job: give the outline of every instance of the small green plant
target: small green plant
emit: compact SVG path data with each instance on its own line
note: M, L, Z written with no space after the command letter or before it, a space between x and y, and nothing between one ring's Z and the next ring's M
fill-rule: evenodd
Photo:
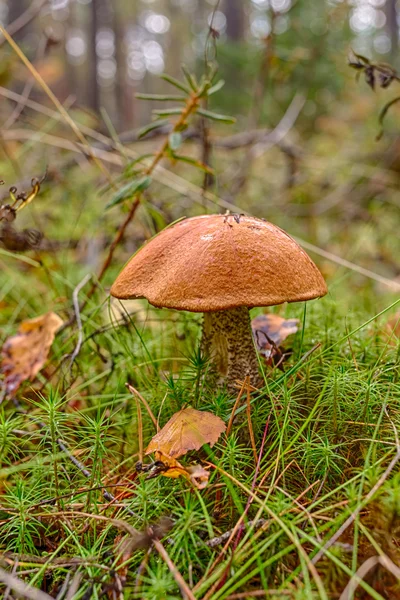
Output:
M357 71L357 78L359 78L361 73L363 73L366 83L373 91L377 84L382 88L389 88L393 82L400 83L400 78L396 70L388 63L370 61L367 57L353 52L353 56L349 57L348 65ZM379 123L381 128L376 138L378 141L382 137L384 132L383 128L384 120L389 110L392 106L400 101L400 96L397 96L385 104L381 110L379 116Z
M182 69L186 81L181 81L166 74L160 76L172 86L179 90L181 94L147 94L137 93L136 97L143 100L157 102L179 103L179 105L162 109L153 109L154 120L139 131L138 138L144 138L149 134L161 129L166 132L166 139L154 154L143 154L134 161L128 164L125 170L125 175L129 182L119 189L109 202L106 208L111 208L127 200L136 201L152 183L152 174L158 163L164 158L168 158L173 162L184 162L211 174L211 168L200 161L179 152L184 141L183 134L188 127L190 122L196 115L212 121L223 123L236 123L234 118L208 110L203 107L204 101L220 90L225 82L221 79L216 81L217 68L212 66L199 82L183 65Z

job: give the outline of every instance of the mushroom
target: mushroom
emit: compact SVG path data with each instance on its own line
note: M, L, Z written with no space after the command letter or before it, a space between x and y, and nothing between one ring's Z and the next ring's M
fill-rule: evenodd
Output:
M146 243L127 263L111 288L111 295L121 299L145 298L156 307L204 313L201 349L211 360L218 385L228 384L228 388L232 390L236 379L243 380L248 375L253 386L259 384L258 358L253 339L249 312L250 308L277 305L287 302L305 301L323 296L327 293L327 287L321 274L306 252L282 229L264 220L242 215L205 215L182 220L166 228Z

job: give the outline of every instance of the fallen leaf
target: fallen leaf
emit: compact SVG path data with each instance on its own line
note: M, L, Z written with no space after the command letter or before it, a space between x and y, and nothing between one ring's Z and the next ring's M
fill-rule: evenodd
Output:
M299 327L299 319L286 319L274 314L265 314L255 317L252 321L252 330L256 345L260 353L269 358L275 354L277 349L288 336L297 332Z
M198 489L202 489L207 485L210 473L199 464L191 465L187 467L179 463L176 459L191 450L197 450L207 443L212 447L226 429L224 422L218 417L210 412L198 411L192 408L186 408L174 414L167 424L153 437L145 452L146 456L151 453L155 453L155 462L149 465L143 465L139 462L139 469L148 474L148 479L161 474L167 477L174 478L183 477L189 480Z
M43 236L41 232L33 229L25 229L21 231L16 230L15 228L8 223L6 223L0 230L0 241L6 249L13 251L22 252L35 248L39 246Z
M178 462L175 458L170 457L156 450L155 455L155 463L148 465L141 465L141 470L149 474L147 478L153 478L160 474L166 477L173 478L183 477L189 480L196 488L200 490L205 488L209 479L209 472L199 464L194 464L187 467Z
M11 222L15 220L16 216L16 210L8 204L4 205L0 205L0 221L3 220L7 222Z
M63 323L62 319L56 313L50 312L33 319L24 321L21 323L17 334L7 339L2 348L1 355L0 373L5 376L5 389L8 394L15 394L22 382L29 379L33 379L43 366L47 359L49 351L54 339L56 333Z
M200 411L190 408L186 408L174 414L166 424L152 439L145 452L146 455L155 452L161 452L162 454L171 458L177 458L185 454L191 450L197 450L207 443L212 447L226 428L224 422L218 417L210 412Z
M195 464L187 467L187 471L190 480L197 489L204 489L208 483L210 473L203 467L199 464Z

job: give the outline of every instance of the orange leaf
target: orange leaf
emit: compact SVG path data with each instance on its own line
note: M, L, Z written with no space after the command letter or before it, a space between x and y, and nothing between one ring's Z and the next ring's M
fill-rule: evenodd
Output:
M162 473L163 476L173 478L184 477L190 480L197 489L204 489L208 483L209 477L209 472L204 469L200 464L194 464L187 467L184 466L175 459L165 455L162 452L156 451L155 456L156 460L163 463L166 468Z
M252 325L253 335L259 352L268 358L275 354L274 349L274 343L276 347L282 344L282 343L288 336L297 332L299 324L299 319L285 319L275 314L263 314L256 317L252 321Z
M210 412L200 411L190 408L186 408L174 414L164 427L153 437L145 452L146 455L155 452L160 452L164 455L171 458L177 458L185 454L191 450L197 450L207 443L212 447L226 428L224 422L218 417Z
M21 323L17 334L7 339L2 348L1 355L0 373L5 374L5 387L8 394L14 394L24 380L33 379L43 366L47 359L50 348L56 333L63 323L62 319L56 313L50 312L33 319L24 321Z

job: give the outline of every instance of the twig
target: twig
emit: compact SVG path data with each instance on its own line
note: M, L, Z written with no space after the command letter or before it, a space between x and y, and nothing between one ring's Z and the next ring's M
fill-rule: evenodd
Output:
M219 536L213 538L204 543L212 548L213 548L226 542L232 535L236 533L237 529L237 523L235 527L225 532ZM261 518L254 521L250 521L246 524L240 526L244 527L257 529L265 525L269 520Z
M329 539L313 558L311 562L314 566L318 562L329 548L336 543L338 539L342 536L345 531L355 520L361 511L367 504L383 484L400 459L400 450L398 449L395 455L385 471L363 500L331 538Z
M355 591L359 584L371 569L380 564L393 574L396 578L400 580L400 569L388 556L384 555L385 556L373 556L366 560L351 577L340 597L339 600L351 600Z
M78 571L77 571L74 576L67 593L66 600L72 600L79 589L83 574Z
M160 541L154 538L153 543L155 548L162 558L167 565L180 589L183 598L190 600L196 600L192 592L168 554L164 547Z
M13 575L9 573L0 567L0 581L4 584L12 589L19 595L30 600L54 600L53 597L37 588L32 587L25 583L20 579Z
M59 438L58 437L57 442L57 443L62 452L64 452L67 457L82 473L86 478L90 478L91 474L91 472L87 469L85 467L70 451L63 441Z
M11 574L13 576L15 576L16 573L19 565L19 556L14 563L13 566ZM11 586L8 585L5 591L4 595L3 600L8 600L9 596L10 596Z
M286 136L293 127L307 99L301 94L296 94L290 104L284 115L276 127L272 130L267 139L254 145L252 149L252 154L254 158L258 158L273 146L279 144Z
M61 587L58 592L55 600L63 600L68 588L71 576L71 571L68 571ZM77 573L75 573L76 577Z
M270 590L250 590L247 592L241 592L232 594L225 597L225 600L238 600L245 599L253 597L257 597L280 596L278 595L285 596L292 596L293 592L290 590L268 589Z
M78 340L75 348L71 356L70 361L70 370L73 363L80 351L82 345L83 339L83 334L82 323L79 304L79 299L78 297L79 293L82 289L88 282L91 278L91 274L87 274L84 278L75 288L72 295L76 321L78 329Z
M152 547L150 547L145 554L137 570L135 582L134 587L134 597L140 598L139 594L141 585L141 580L145 569L146 569L152 549Z
M254 430L253 429L251 417L250 386L250 377L248 376L246 377L247 387L247 394L246 411L249 431L250 439L255 460L255 464L258 465L258 459L257 450L255 442Z
M140 203L140 196L138 195L134 201L131 206L128 214L123 222L119 228L109 249L106 259L105 259L98 275L97 280L89 291L87 295L87 299L91 297L97 288L99 283L101 282L104 276L112 261L114 253L117 247L123 238L126 230L128 226L133 218ZM86 305L87 300L86 300L82 308Z
M156 428L157 433L159 430L159 426L157 421L149 405L145 399L140 393L140 392L133 387L133 386L126 382L126 386L131 393L138 398L139 398L145 407L152 421Z
M293 236L296 241L304 248L330 261L352 270L368 278L372 279L389 287L396 291L400 291L400 285L397 281L386 278L354 263L340 257L322 249L300 238Z
M21 114L25 107L34 86L35 81L34 77L30 76L26 82L19 102L14 108L11 114L5 123L2 127L3 131L7 129L12 126ZM46 36L41 39L36 55L36 61L41 59L45 56L48 40Z
M92 474L90 470L86 469L86 467L75 457L73 455L63 441L59 437L56 442L60 448L66 455L69 459L82 473L87 479L91 478ZM116 500L115 496L109 492L105 489L102 489L102 495L106 501L114 503ZM138 517L138 515L127 506L124 505L124 509L132 516Z
M72 130L78 139L84 146L95 163L108 180L113 187L115 187L110 174L99 159L91 152L90 146L78 126L68 113L62 104L55 95L37 70L25 55L6 29L0 25L0 31L3 35L11 47L30 72L46 94L53 103L62 117Z
M64 452L67 457L82 473L86 478L91 478L91 472L77 459L73 455L66 444L59 437L56 441L58 445L62 452ZM115 502L116 498L110 493L107 490L103 489L102 492L104 499L108 502ZM26 415L28 411L24 410L18 400L14 397L13 401L18 411ZM124 505L124 509L133 516L138 517L138 515L128 507ZM40 430L46 428L46 424L40 421L36 422Z
M246 379L245 379L241 387L238 395L234 405L232 409L231 414L226 431L225 436L228 437L231 431L233 423L235 417L235 413L238 406L241 398L245 390L246 386Z
M143 462L143 430L142 415L140 403L139 399L136 394L135 397L136 405L137 409L138 429L138 443L139 449L138 456L139 462Z

